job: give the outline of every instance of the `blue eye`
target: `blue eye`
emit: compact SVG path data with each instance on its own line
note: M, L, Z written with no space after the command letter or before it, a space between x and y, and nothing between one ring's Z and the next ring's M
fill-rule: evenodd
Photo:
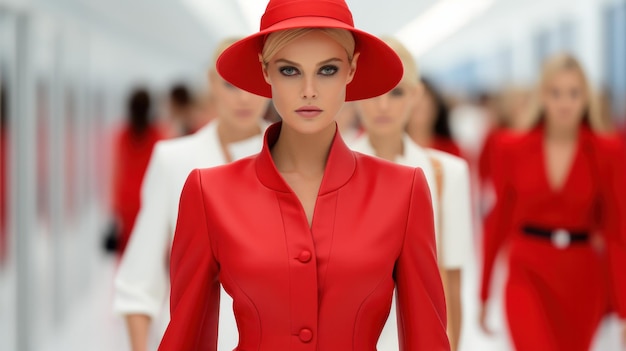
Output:
M300 72L294 67L290 66L286 66L284 67L280 67L279 70L280 73L285 76L293 76L298 74Z
M338 67L333 65L327 65L320 68L319 73L320 74L324 76L331 76L335 74L338 70Z

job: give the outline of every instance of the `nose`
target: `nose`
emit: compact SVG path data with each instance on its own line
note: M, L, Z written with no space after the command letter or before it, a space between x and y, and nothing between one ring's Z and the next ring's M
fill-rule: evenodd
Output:
M238 95L239 100L241 103L245 103L249 101L251 97L251 93L248 92L243 90L240 90Z
M387 94L384 94L380 96L375 98L376 100L377 106L380 111L386 111L389 106L389 98Z
M303 84L301 94L302 98L307 99L313 99L318 97L318 93L314 78L310 77L305 77L303 80Z

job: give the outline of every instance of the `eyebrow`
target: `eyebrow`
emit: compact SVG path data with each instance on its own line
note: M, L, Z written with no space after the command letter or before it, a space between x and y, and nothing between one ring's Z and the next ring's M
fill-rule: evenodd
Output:
M285 59L281 59L283 58L275 60L275 63L283 63L295 66L301 66L301 65L295 62ZM333 62L340 61L338 62L343 62L343 60L339 58L331 58L326 60L325 60L318 63L317 65L319 66Z

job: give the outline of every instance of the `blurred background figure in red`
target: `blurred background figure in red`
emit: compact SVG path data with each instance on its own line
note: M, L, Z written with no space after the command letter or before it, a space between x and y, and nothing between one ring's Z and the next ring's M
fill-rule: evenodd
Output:
M113 170L113 197L112 210L117 224L117 236L116 251L121 257L129 239L140 205L140 191L142 180L148 164L155 143L164 137L162 133L152 120L151 111L151 98L146 88L138 88L130 93L127 105L127 121L119 133L115 142Z
M477 164L477 183L479 195L479 212L482 219L492 207L495 201L495 197L491 180L491 166L494 150L494 146L497 145L497 139L503 137L511 133L518 133L524 130L524 119L528 112L530 97L530 92L526 89L520 86L512 86L503 90L494 103L493 113L486 114L487 118L487 133L484 138L478 157Z
M505 307L510 334L516 351L588 351L602 319L609 310L616 310L622 321L626 320L626 276L623 272L626 262L626 158L617 137L604 133L609 129L599 110L585 73L577 59L565 53L547 58L537 89L533 108L524 122L526 133L509 134L495 140L491 169L497 202L487 217L483 241L483 272L480 298L483 303L480 315L481 327L489 334L486 322L487 303L491 295L492 270L498 254L508 248L508 278L505 290Z

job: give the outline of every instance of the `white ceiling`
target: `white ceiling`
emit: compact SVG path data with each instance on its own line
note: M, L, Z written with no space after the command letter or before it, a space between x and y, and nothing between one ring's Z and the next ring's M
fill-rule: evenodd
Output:
M417 57L435 46L450 35L454 34L499 0L346 0L352 12L356 27L376 35L397 35ZM206 28L210 36L218 38L231 35L243 35L258 30L260 19L268 0L160 0L164 1L177 1L186 6Z
M242 29L248 32L258 29L260 18L269 0L174 0L188 6L193 9L201 9L193 11L207 27L211 33L217 35L241 34ZM414 19L437 0L347 0L355 21L355 25L359 28L380 35L393 34Z
M217 42L227 36L247 34L258 29L260 17L269 0L84 0L22 0L49 8L60 9L65 12L71 12L90 26L97 27L102 31L110 33L113 38L124 38L142 45L159 49L165 48L175 54L191 59L208 61ZM346 0L352 11L356 27L378 35L394 35L437 3L445 2L462 3L471 0ZM438 20L437 26L445 26L448 18Z
M146 55L166 60L182 67L188 67L192 70L205 69L211 59L213 51L218 42L227 36L248 34L258 29L261 15L269 0L52 0L15 0L19 2L27 3L68 16L101 36L107 36L113 41L123 42L126 47ZM424 36L435 37L435 32L450 24L455 16L462 12L462 3L494 1L499 0L346 0L352 11L356 27L378 35L395 35L410 24L414 24L438 4L447 3L454 11L447 11L444 16L429 19L430 25L426 30L423 25L417 35L412 33L399 38L405 42L424 42Z
M438 1L436 0L346 0L352 11L356 26L373 34L378 35L392 35L400 30L409 23L416 18L428 8Z

